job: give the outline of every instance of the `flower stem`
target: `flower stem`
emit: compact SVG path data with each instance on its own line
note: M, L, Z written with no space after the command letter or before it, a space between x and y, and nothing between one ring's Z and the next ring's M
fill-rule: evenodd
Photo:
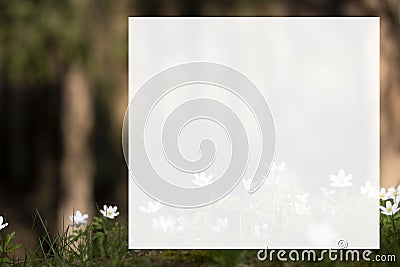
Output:
M392 214L391 216L393 228L394 233L396 237L396 239L398 243L399 244L400 244L400 240L397 230L395 223L394 215Z

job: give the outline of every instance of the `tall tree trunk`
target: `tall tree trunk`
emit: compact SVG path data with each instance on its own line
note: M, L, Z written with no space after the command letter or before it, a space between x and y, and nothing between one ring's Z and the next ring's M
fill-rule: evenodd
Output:
M93 99L87 75L84 68L79 64L73 64L70 68L65 77L62 101L61 118L63 145L63 155L61 163L61 190L62 194L58 213L59 215L61 226L67 226L70 222L68 217L75 210L80 210L86 213L92 213L93 209L93 177L94 173L93 162L90 146L90 137L93 125Z
M381 158L381 186L386 187L397 185L400 181L400 79L400 0L388 0L374 1L365 0L361 1L349 1L344 7L345 15L380 16L380 106L380 110Z
M397 185L400 181L400 89L400 0L389 1L391 0L379 1L381 12L381 95L381 185L387 187Z

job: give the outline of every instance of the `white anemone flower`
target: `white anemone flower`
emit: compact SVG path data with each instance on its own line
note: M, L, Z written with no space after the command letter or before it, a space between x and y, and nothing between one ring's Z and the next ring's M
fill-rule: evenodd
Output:
M400 186L396 187L392 187L388 188L387 194L388 192L388 198L392 198L394 200L399 200L400 192Z
M164 206L159 202L155 202L149 201L147 204L147 206L139 206L139 210L145 213L150 213L148 214L154 213L161 209Z
M118 213L117 208L118 210L117 206L112 207L111 204L108 208L107 205L104 205L103 208L103 210L100 210L100 211L104 217L106 217L110 219L113 219L119 215L119 211Z
M211 181L213 177L213 175L209 175L207 176L205 172L200 172L202 173L194 173L194 179L192 179L193 183L200 187L206 186L212 183Z
M164 232L180 232L184 231L187 227L187 223L185 218L181 216L177 218L170 216L167 217L161 216L157 219L155 218L152 219L153 223L152 224L153 228L162 230Z
M343 169L340 169L338 173L338 175L332 175L331 174L330 179L332 182L330 185L333 187L348 187L353 185L353 183L351 181L352 178L352 174L348 174L347 176Z
M4 220L3 216L0 216L0 230L1 230L8 226L8 223L4 222Z
M75 214L76 215L70 215L70 219L72 223L71 222L70 226L74 226L79 227L82 225L86 225L85 226L89 223L87 222L88 216L88 214L82 214L78 209Z
M162 229L163 232L173 232L175 227L176 221L172 216L168 216L168 217L161 216L158 220L154 218L153 217L153 222L152 224L153 228L158 228Z
M368 180L365 185L366 186L362 186L360 189L361 193L363 194L367 194L372 190L372 186L370 182Z
M399 203L395 202L393 206L391 202L392 201L386 201L386 207L380 206L381 212L382 214L389 215L393 215L399 211L400 209L398 206Z
M388 200L390 196L390 192L387 192L385 188L381 188L379 194L380 201L381 200Z
M370 182L368 180L365 185L360 188L361 193L365 195L370 198L377 198L379 194L378 193L378 189L380 188L372 186Z

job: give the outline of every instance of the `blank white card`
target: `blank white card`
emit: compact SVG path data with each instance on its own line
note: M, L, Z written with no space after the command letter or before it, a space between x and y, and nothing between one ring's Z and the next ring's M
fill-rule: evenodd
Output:
M379 248L379 18L171 18L130 17L129 22L129 104L124 126L124 151L129 170L129 245L130 249L165 248L337 248L345 245L349 248Z

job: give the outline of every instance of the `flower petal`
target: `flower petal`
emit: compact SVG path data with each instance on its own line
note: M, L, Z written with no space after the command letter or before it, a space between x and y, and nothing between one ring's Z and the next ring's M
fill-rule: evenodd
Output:
M353 177L352 174L350 174L344 177L345 182L346 181L350 181Z
M386 210L382 210L381 213L385 215L389 215Z

